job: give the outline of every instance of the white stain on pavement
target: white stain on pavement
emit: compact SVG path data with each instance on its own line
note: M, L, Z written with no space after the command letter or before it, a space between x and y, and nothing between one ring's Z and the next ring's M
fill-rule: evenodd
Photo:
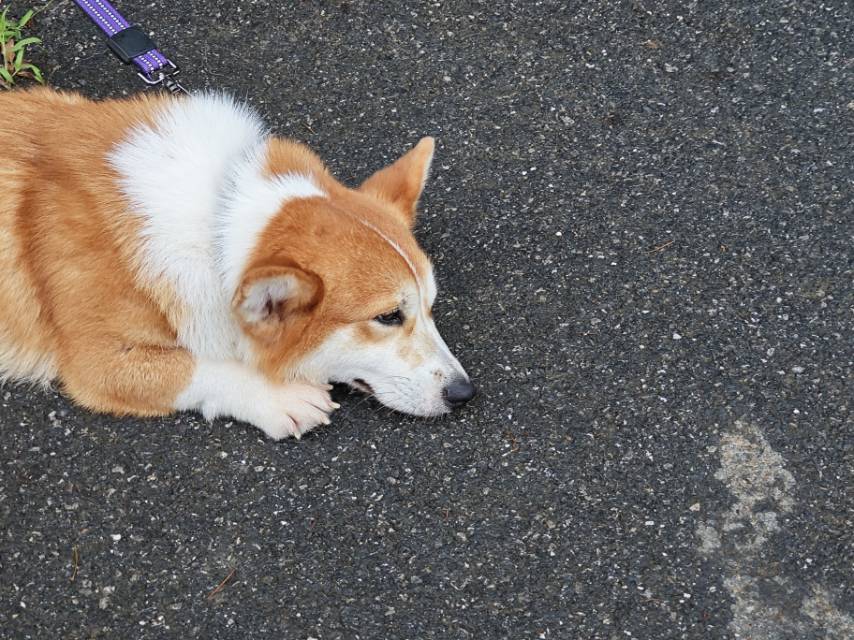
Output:
M829 594L824 588L814 588L812 596L804 601L802 611L821 628L825 629L828 638L837 639L849 639L854 638L854 618L841 612L833 605Z
M723 482L736 500L719 518L698 524L697 531L701 553L708 557L717 556L724 568L723 582L734 601L730 629L738 640L780 640L807 636L810 632L821 631L828 640L849 640L854 637L854 620L834 607L830 593L820 587L811 587L812 594L804 599L798 595L801 590L788 578L778 575L765 557L762 549L770 537L780 530L780 518L791 511L794 505L795 477L786 469L783 457L771 448L760 429L753 424L737 421L733 429L722 438L720 447L721 467L714 477Z

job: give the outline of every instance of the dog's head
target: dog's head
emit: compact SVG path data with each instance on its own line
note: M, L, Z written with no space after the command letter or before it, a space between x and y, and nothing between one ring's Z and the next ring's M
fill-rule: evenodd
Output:
M346 188L331 177L321 163L303 147L277 139L267 144L265 175L252 177L264 185L277 207L266 226L255 234L250 254L234 286L233 306L243 332L249 337L260 368L271 378L342 382L374 395L383 404L406 413L425 416L442 414L470 400L475 391L465 371L446 345L433 322L432 307L437 293L432 265L412 235L417 203L428 174L434 147L433 139L426 138L397 161L369 178L356 189Z

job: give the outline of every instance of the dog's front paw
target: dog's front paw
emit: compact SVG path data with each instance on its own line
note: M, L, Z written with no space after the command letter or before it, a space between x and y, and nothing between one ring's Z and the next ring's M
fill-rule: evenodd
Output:
M318 386L304 383L288 383L274 387L269 398L260 414L254 422L260 428L271 438L277 440L292 436L298 438L316 426L330 423L329 414L340 406L331 399L329 392L331 385Z

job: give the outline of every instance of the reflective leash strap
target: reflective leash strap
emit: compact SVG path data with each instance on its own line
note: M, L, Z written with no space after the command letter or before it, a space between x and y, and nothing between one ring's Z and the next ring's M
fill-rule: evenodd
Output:
M161 84L171 93L188 92L173 77L179 73L179 68L158 50L156 45L139 26L130 24L108 0L75 0L75 2L101 30L107 36L107 44L120 60L126 64L134 63L139 69L138 75L149 85Z

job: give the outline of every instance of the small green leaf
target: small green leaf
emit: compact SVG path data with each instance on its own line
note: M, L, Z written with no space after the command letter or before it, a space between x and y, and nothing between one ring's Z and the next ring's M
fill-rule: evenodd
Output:
M23 39L16 42L13 48L13 51L18 51L32 44L39 44L43 41L37 37L29 37Z
M35 11L31 9L25 13L23 17L19 20L18 24L18 28L23 28L31 19L34 15Z
M30 46L41 44L43 39L36 37L22 37L21 32L41 10L29 9L18 21L9 17L9 7L4 7L0 12L0 65L0 87L11 87L16 82L16 76L32 78L43 84L45 80L40 69L27 60L27 53Z

